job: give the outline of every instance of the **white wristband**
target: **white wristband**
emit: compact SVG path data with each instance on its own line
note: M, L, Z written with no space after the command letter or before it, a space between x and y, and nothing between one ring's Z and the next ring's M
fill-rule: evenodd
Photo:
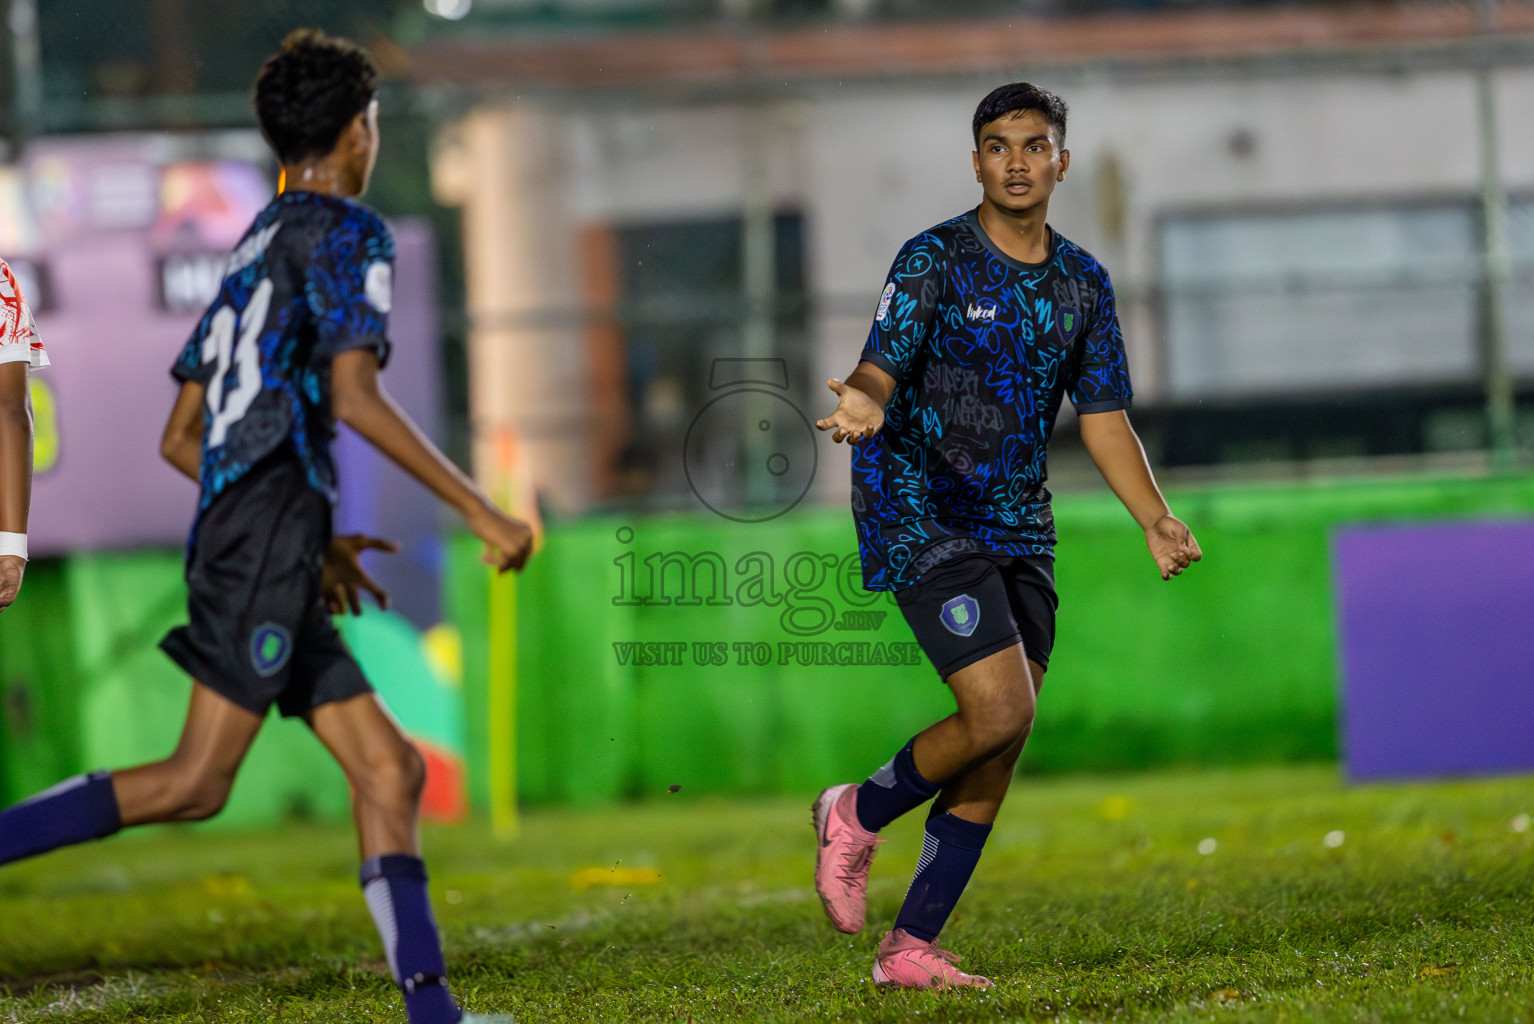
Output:
M27 533L0 532L0 557L18 557L26 560L28 556Z

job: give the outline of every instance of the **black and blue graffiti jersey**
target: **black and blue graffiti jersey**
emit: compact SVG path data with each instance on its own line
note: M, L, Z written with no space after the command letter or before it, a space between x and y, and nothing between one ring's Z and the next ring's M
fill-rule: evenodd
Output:
M1046 450L1063 395L1068 394L1079 414L1128 409L1132 396L1126 358L1108 273L1091 255L1051 230L1051 254L1040 264L1026 264L1005 255L987 238L974 211L922 232L903 246L891 270L862 359L880 367L897 381L879 434L853 451L853 503L865 584L869 590L901 590L937 564L966 554L1051 555L1055 536L1046 479Z
M201 320L171 371L178 380L199 382L206 387L205 426L201 467L201 510L261 460L287 443L303 465L308 484L334 503L337 491L331 447L335 432L330 393L331 361L342 351L371 348L384 364L390 351L385 329L392 300L394 242L383 218L365 206L343 198L302 191L281 193L259 214L233 252L216 300Z

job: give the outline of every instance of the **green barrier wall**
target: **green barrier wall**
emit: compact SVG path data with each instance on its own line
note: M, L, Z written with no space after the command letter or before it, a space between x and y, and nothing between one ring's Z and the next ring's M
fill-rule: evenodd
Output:
M587 521L557 527L518 584L518 789L524 800L592 802L682 788L721 793L808 793L832 780L862 778L914 732L951 709L949 696L926 665L779 665L780 642L910 644L911 636L888 598L871 598L837 575L855 566L849 514L827 509L753 525L701 517ZM1336 757L1336 680L1328 542L1334 526L1359 520L1525 516L1534 511L1534 478L1520 477L1341 481L1186 490L1172 494L1174 506L1193 526L1208 556L1192 573L1167 584L1158 578L1132 522L1109 494L1057 499L1059 636L1024 769L1062 771ZM490 624L485 619L486 574L471 539L452 544L449 609L465 638L465 690L475 800L483 803L486 666L482 653ZM637 664L645 653L670 656L672 649L642 649L623 665L614 644L681 644L680 664ZM887 612L877 629L816 628L849 612ZM767 644L770 664L737 664L741 644ZM716 649L693 644L724 644L725 665L699 665ZM685 591L682 554L698 584ZM770 562L772 587L760 578Z
M79 700L78 676L73 670L73 635L64 562L56 560L35 560L27 566L22 599L0 616L0 804L5 804L45 788L78 769L81 740L75 708Z
M4 740L0 760L7 804L71 774L95 768L125 766L163 757L172 751L184 719L191 686L189 678L155 647L166 630L186 620L181 558L176 553L140 552L120 555L88 555L29 567L21 602L0 617L0 685L5 695ZM339 769L301 723L274 719L265 725L240 773L226 811L213 823L220 826L249 824L296 816L345 816L350 793ZM28 707L30 718L14 709Z
M179 553L138 552L43 560L29 567L21 601L0 617L0 806L30 795L72 774L91 769L123 767L163 757L173 750L185 717L192 682L156 646L166 630L185 621L186 596ZM298 817L345 817L351 796L342 772L303 723L273 715L263 728L242 767L228 806L214 825L240 825ZM371 610L362 617L341 620L341 629L376 689L410 733L457 755L463 750L463 716L459 693L436 675L424 657L417 632L402 618Z
M896 745L952 707L944 687L913 654L910 636L891 601L858 588L850 518L842 510L820 510L753 525L695 516L560 525L518 584L517 687L518 791L526 801L595 803L682 786L688 792L804 794L830 780L859 778L887 758ZM1169 584L1159 581L1127 516L1109 496L1068 496L1057 501L1061 611L1057 644L1025 768L1054 772L1335 757L1336 690L1327 540L1337 524L1374 520L1531 515L1534 511L1534 477L1346 481L1188 490L1173 494L1175 507L1194 527L1210 557L1190 574ZM22 601L0 617L0 801L12 802L79 770L151 760L172 749L190 684L154 643L183 616L180 562L171 552L39 560L30 567ZM301 723L272 721L257 740L222 822L240 824L295 814L341 815L347 804L345 780ZM464 641L463 728L472 798L483 807L488 793L488 657L488 618L488 573L471 538L455 537L450 544L447 608ZM884 657L885 664L801 665L796 658L818 648L789 647L794 663L780 664L784 642Z

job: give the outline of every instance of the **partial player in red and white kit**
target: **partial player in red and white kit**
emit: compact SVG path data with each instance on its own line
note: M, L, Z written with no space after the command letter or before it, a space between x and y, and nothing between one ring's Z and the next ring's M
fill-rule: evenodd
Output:
M27 528L32 472L32 417L28 386L28 372L50 365L29 307L9 266L0 259L0 613L13 603L20 589L27 560Z
M39 335L29 306L9 265L0 259L0 364L27 361L33 370L49 366L49 360Z

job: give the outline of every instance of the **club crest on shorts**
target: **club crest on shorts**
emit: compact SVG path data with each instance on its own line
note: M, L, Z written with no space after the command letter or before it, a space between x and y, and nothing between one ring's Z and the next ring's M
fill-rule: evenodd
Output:
M943 624L951 633L966 638L972 635L978 625L980 614L979 603L969 595L965 594L951 599L942 606L940 618Z
M1062 340L1067 343L1071 341L1079 330L1081 318L1080 312L1075 307L1067 306L1061 306L1057 322L1058 330Z
M292 651L292 638L288 630L279 624L268 622L256 627L252 635L250 647L251 662L258 675L264 678L272 675L284 667L288 661Z

